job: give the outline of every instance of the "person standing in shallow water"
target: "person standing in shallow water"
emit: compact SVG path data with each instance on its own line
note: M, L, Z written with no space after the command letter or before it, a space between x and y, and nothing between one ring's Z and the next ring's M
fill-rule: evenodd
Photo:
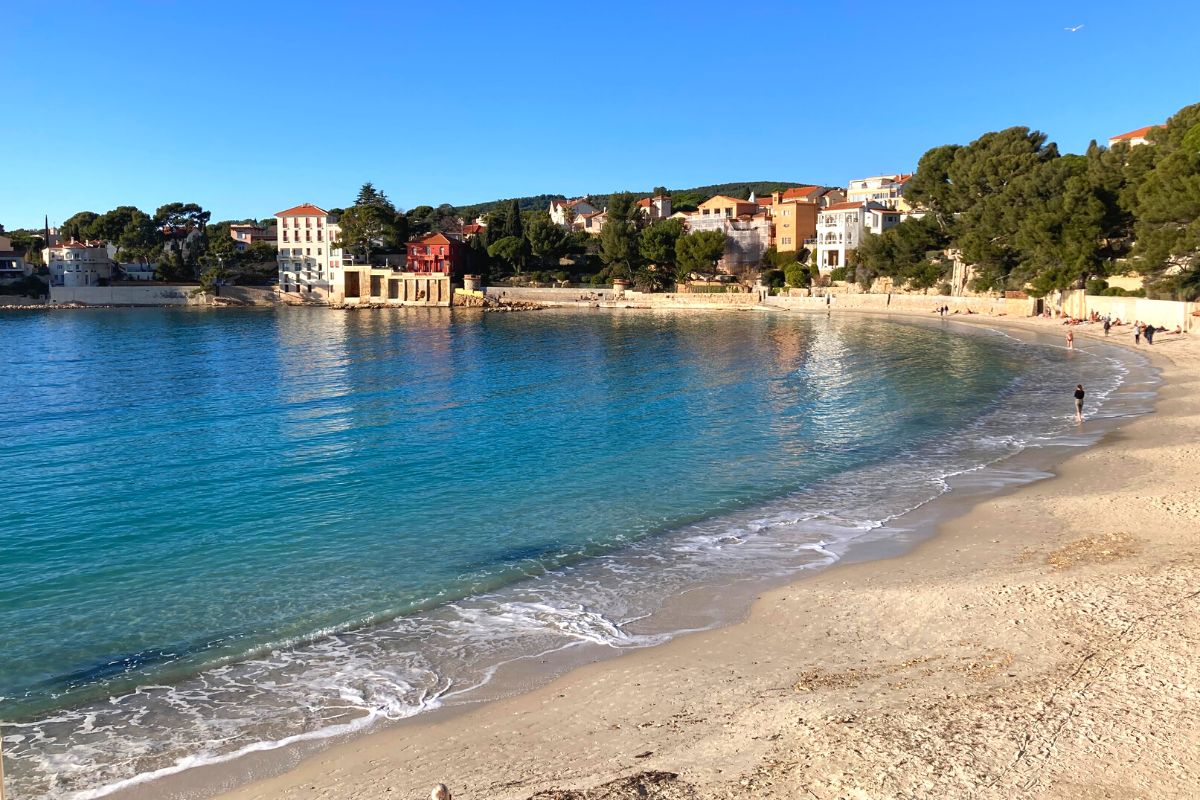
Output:
M1076 413L1075 414L1075 418L1076 422L1082 422L1082 414L1085 391L1082 384L1078 384L1074 393Z
M1069 330L1066 333L1066 345L1068 350L1073 350L1073 342L1074 340L1073 331Z

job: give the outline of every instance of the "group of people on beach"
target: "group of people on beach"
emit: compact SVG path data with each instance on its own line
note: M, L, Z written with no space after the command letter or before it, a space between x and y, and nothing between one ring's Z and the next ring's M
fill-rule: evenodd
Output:
M1111 329L1124 324L1119 318L1114 318L1109 315L1103 315L1093 312L1086 321L1070 317L1065 318L1062 324L1069 326L1066 335L1067 349L1073 349L1074 336L1070 326L1087 323L1098 323L1102 325L1105 337L1109 336ZM1181 326L1177 325L1176 329L1172 331L1164 327L1158 327L1135 320L1132 324L1135 345L1140 345L1142 338L1149 345L1153 345L1153 337L1157 334L1163 333L1173 335L1178 335L1183 333Z
M937 313L942 317L948 314L954 313L952 314L964 313L969 315L977 313L968 308L961 312L957 310L952 311L948 305L943 305L934 309L932 313Z

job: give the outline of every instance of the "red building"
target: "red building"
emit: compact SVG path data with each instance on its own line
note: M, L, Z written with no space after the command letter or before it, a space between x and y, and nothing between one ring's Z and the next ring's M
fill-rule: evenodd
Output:
M406 268L408 272L419 273L444 273L452 276L461 270L464 263L463 242L440 233L432 233L418 239L410 240L407 244L407 257Z

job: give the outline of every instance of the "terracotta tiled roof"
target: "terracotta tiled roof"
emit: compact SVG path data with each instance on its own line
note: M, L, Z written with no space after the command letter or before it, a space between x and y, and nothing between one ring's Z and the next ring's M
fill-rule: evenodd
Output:
M305 203L276 213L275 216L280 217L303 216L328 216L328 212L312 204Z
M486 226L478 223L470 223L463 225L462 232L465 235L472 235L480 233L486 230Z
M638 200L637 205L641 207L649 207L652 203L652 198L647 197Z
M785 190L782 194L782 199L788 200L791 199L807 199L818 195L823 192L822 187L816 186L806 186L802 187L798 187Z
M1137 138L1145 138L1149 131L1157 128L1166 127L1162 125L1150 125L1112 137L1109 141L1125 140L1129 140Z
M410 240L408 244L450 244L450 239L440 232L435 232L426 235L420 238Z
M869 204L867 204L860 201L846 201L848 202L835 203L828 206L823 210L827 211L835 211L855 209L860 209Z
M718 195L712 197L705 201L706 204L716 200L719 200L741 205L754 205L750 201L723 195Z
M772 198L768 197L758 198L757 197L756 201L759 206L770 206L773 202Z

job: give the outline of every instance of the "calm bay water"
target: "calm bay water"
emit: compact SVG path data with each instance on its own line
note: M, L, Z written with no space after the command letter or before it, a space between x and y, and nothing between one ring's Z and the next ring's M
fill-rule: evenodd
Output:
M951 332L945 323L902 324L879 319L751 314L555 313L492 315L420 309L349 313L304 309L204 312L155 309L0 315L5 432L0 451L8 492L0 510L0 693L11 791L16 798L97 796L116 786L295 738L332 735L436 706L486 683L498 664L585 642L637 648L667 637L652 613L684 589L752 574L787 574L834 561L850 542L946 491L947 479L1042 443L1086 444L1070 421L1072 384L1083 381L1099 403L1120 386L1126 369L1099 346L1071 353L985 331ZM1100 415L1128 414L1131 407L1109 404Z

